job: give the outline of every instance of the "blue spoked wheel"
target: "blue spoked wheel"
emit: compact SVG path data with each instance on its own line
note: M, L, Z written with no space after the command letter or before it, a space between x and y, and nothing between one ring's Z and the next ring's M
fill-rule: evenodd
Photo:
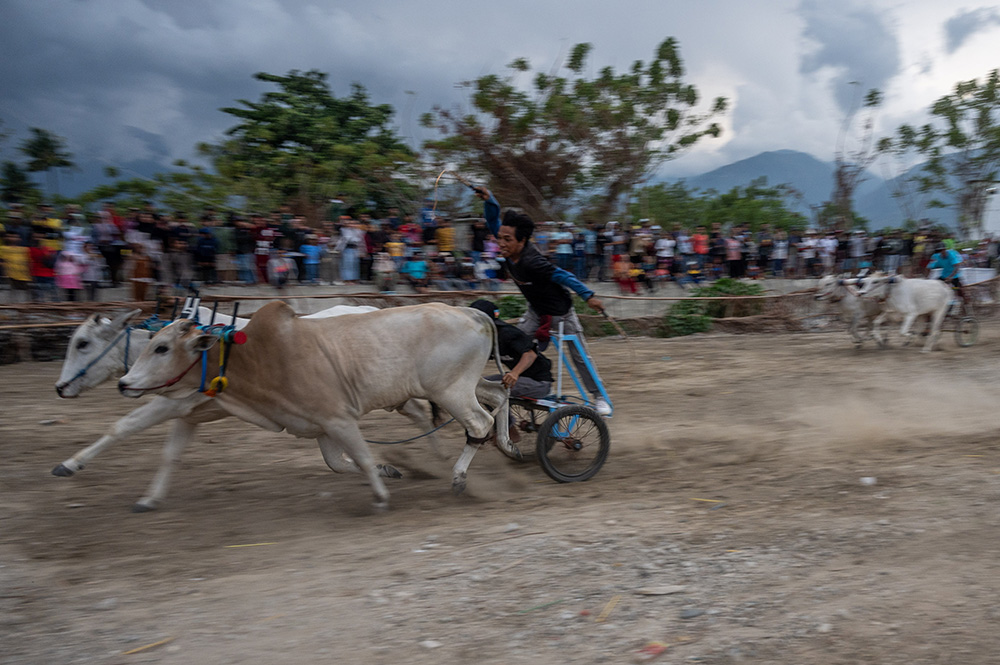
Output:
M590 406L572 405L556 408L539 427L536 448L537 455L544 471L551 478L559 482L578 482L588 480L598 472L607 459L610 448L610 435L606 422Z

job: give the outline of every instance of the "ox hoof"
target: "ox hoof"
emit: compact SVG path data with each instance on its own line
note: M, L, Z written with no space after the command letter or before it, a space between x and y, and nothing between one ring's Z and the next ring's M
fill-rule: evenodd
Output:
M389 503L387 499L383 501L377 501L373 503L373 507L376 511L381 512L387 512L389 508Z
M150 512L156 509L156 505L150 502L139 501L132 505L131 512L136 513L141 513Z
M455 476L452 485L452 491L454 495L460 495L465 491L467 484L467 473L462 473Z
M512 441L506 446L499 446L502 452L508 457L516 461L520 462L524 461L524 456L516 445Z
M74 471L72 470L64 464L61 463L52 470L52 475L59 477L69 477L74 475Z
M399 479L403 477L403 475L399 470L392 466L387 464L378 464L377 467L381 476L394 479Z

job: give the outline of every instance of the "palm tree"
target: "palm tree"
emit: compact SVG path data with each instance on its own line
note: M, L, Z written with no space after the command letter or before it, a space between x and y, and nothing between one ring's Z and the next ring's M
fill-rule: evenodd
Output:
M4 161L0 166L0 201L7 203L23 203L35 197L42 198L36 187L29 177L26 171L17 164L11 161Z
M65 168L75 168L76 164L71 159L73 155L65 150L65 139L45 129L30 127L32 137L22 142L18 148L29 160L27 167L28 172L46 172L49 183L49 194L58 195L58 172L54 169Z

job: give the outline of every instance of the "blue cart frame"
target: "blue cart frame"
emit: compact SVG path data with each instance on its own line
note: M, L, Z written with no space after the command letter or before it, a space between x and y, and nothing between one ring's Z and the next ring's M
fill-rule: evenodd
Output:
M553 336L557 352L556 394L545 398L537 399L523 397L511 398L510 405L515 427L524 432L537 432L535 451L544 472L557 482L578 482L587 480L595 475L606 461L610 448L610 436L606 422L587 402L586 394L574 364L567 361L568 344L573 344L583 358L586 369L594 379L601 396L611 405L610 399L578 335L564 333L561 323L559 333ZM580 395L579 400L563 394L563 369L568 373Z

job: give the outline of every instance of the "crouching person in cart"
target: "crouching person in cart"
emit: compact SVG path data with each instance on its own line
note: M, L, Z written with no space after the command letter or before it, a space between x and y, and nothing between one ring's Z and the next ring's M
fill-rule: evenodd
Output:
M502 363L510 370L504 374L488 376L487 380L500 381L510 390L510 396L514 398L521 397L541 399L551 395L553 379L551 372L551 361L538 350L535 340L516 327L499 320L499 308L493 303L487 300L479 299L468 306L484 312L493 319L498 331L498 345ZM509 431L512 442L517 443L520 438L520 432L517 427L512 426Z

